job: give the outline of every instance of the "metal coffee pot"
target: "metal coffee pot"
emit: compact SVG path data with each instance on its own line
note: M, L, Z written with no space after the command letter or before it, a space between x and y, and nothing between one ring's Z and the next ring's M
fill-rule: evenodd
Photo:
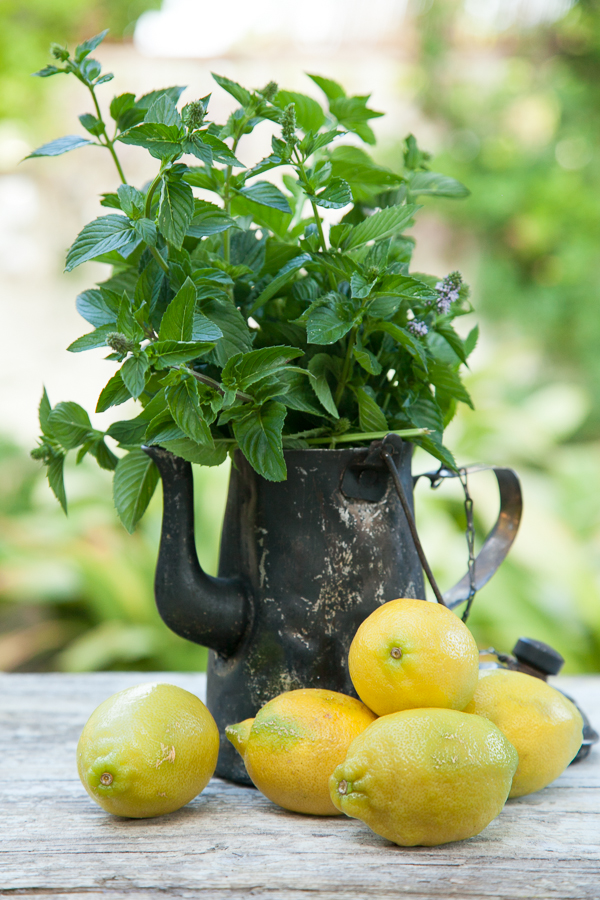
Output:
M219 573L215 579L201 570L195 549L192 465L159 447L145 448L159 469L163 485L164 513L155 584L156 603L163 620L175 633L210 649L207 678L207 702L222 735L217 775L242 783L250 784L242 760L224 736L225 725L253 716L264 703L283 691L299 688L324 688L356 696L347 669L348 648L360 623L383 602L399 597L426 598L422 564L426 564L414 524L412 445L391 434L365 449L306 449L285 451L288 480L276 483L265 480L253 470L238 450L234 457L222 534ZM521 516L521 494L518 480L512 469L494 468L500 491L500 515L466 577L440 598L451 608L470 598L493 574L514 540ZM433 485L457 473L442 470L427 474Z

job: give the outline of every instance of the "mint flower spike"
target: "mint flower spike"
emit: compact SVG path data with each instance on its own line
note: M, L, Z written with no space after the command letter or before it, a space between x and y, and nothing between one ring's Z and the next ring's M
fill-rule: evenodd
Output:
M438 298L436 301L436 306L439 313L445 315L449 313L452 303L458 300L461 286L463 282L461 274L457 271L451 273L442 281L436 283L435 288L438 293Z
M410 321L407 326L408 330L414 335L418 337L423 337L427 335L429 330L427 325L423 322L415 319Z
M204 121L206 114L205 104L200 100L196 100L186 105L182 111L182 119L187 128L191 131L195 130L201 127Z
M271 81L259 92L266 101L272 102L279 90L278 84L274 81Z
M297 142L296 131L297 126L296 117L295 103L290 103L284 110L282 121L282 136L286 144L293 147Z

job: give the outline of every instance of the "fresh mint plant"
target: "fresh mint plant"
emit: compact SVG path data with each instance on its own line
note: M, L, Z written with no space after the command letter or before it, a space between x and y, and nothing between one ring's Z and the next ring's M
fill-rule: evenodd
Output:
M103 194L102 205L111 211L83 227L67 254L66 271L92 259L112 266L111 277L77 297L77 310L93 328L69 346L70 353L106 347L117 368L99 395L97 414L134 397L141 407L135 418L114 422L105 432L93 426L86 410L72 401L51 406L45 391L39 409L42 437L32 456L46 463L50 485L66 511L63 469L67 452L76 449L78 462L91 453L102 467L114 471L114 502L125 527L131 532L148 504L159 476L143 445L159 445L194 463L217 466L237 446L260 475L275 481L286 479L285 448L360 446L393 431L421 445L448 466L455 464L441 437L459 402L472 403L458 373L477 341L477 327L462 341L451 320L471 311L467 289L457 271L443 278L409 272L414 241L404 233L413 223L419 196L465 197L469 191L454 179L429 171L429 157L409 134L397 173L376 163L357 143L376 143L369 121L383 114L368 107L369 96L349 96L337 82L315 75L309 76L326 98L326 109L309 95L283 90L273 83L252 91L220 75L212 77L239 105L223 125L210 120L209 95L178 107L184 87L171 87L138 97L129 92L113 97L105 120L95 90L112 78L90 54L104 38L105 32L77 46L74 55L54 44L55 63L36 73L40 78L71 73L89 90L94 110L79 117L89 136L69 135L38 148L30 157L53 156L87 145L103 147L112 155L121 183L116 193ZM120 143L141 147L157 161L157 174L151 182L138 188L128 184L117 153ZM243 164L243 138L267 120L274 131L271 154L250 168ZM212 194L215 202L197 197L194 189ZM340 211L337 223L330 225L330 211ZM277 185L263 176L275 172ZM124 453L116 456L111 441Z

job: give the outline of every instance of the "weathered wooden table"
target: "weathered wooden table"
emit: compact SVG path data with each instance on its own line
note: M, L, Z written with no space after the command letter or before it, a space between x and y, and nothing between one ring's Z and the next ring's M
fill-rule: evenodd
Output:
M343 817L315 818L292 814L276 807L258 792L214 779L200 796L180 811L157 819L125 820L106 814L88 798L76 775L75 750L79 734L91 711L110 694L130 685L151 680L175 683L203 697L205 676L194 674L103 673L80 675L0 675L0 896L145 900L151 898L268 898L286 900L310 897L356 900L389 897L431 898L517 898L525 900L598 900L600 896L600 753L596 747L585 761L569 768L553 785L536 794L508 803L503 813L476 838L435 848L400 848L375 835L359 821ZM556 679L586 711L597 730L600 724L600 677Z

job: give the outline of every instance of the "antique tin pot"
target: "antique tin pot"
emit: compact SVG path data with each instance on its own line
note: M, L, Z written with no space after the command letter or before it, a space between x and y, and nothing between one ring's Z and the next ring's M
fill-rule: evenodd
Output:
M356 696L347 669L348 648L359 625L381 603L399 597L425 598L422 570L400 501L376 443L370 449L316 450L286 450L287 481L272 483L257 474L238 450L232 468L221 543L219 575L216 579L201 571L195 548L192 465L159 447L145 448L159 469L163 484L164 516L155 585L157 607L165 623L179 635L209 648L207 703L220 729L221 745L217 775L250 785L242 760L224 736L224 726L253 716L266 701L283 691L303 687L320 687ZM411 510L413 506L412 445L398 440L393 445L393 459ZM515 533L521 506L510 522Z

